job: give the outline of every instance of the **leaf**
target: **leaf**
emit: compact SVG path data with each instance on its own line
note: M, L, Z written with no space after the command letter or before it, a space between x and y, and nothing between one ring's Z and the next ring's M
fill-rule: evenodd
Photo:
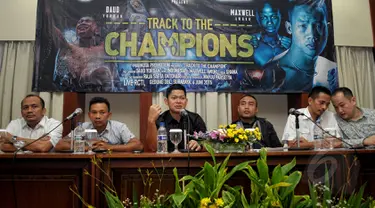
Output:
M176 193L172 195L172 197L174 204L178 206L179 207L181 206L183 202L186 198L186 197L187 196L182 193Z
M292 184L290 185L291 186L285 187L280 188L280 195L281 199L285 199L286 196L291 193L294 192L295 187L296 187L300 180L302 175L301 172L297 171L295 171L287 177L287 178L284 182Z
M292 185L289 183L284 182L280 182L280 183L275 184L269 187L272 188L270 189L281 187L288 187Z
M309 188L311 199L311 203L313 207L314 208L316 208L317 200L317 195L316 190L312 183L309 183Z
M353 204L351 205L354 207L360 207L360 206L362 199L364 191L364 189L366 185L366 182L365 184L361 186L359 191L356 195L355 193L355 199Z
M280 182L281 181L283 177L281 167L282 166L278 165L274 168L272 175L272 180L271 178L272 184L276 184Z
M285 165L281 167L282 176L284 176L294 168L296 164L296 160L294 157L293 160L287 164L285 164Z
M204 145L205 149L209 152L213 160L214 164L215 165L216 165L216 161L214 149L213 150L212 146L207 143L204 143Z
M243 189L242 188L241 194L241 198L242 206L245 208L250 208L250 206L244 193Z
M268 181L269 177L269 173L268 166L265 160L261 159L258 159L257 164L257 166L259 174L259 178L261 179L263 184L266 184Z
M267 161L267 150L265 148L261 148L260 153L259 151L260 156L260 160L261 159L265 161Z
M107 203L108 207L111 208L123 208L123 205L121 201L118 197L113 195L110 191L105 188L104 187L105 191L105 196Z
M209 194L215 187L216 183L216 174L212 166L207 162L205 162L204 167L204 182L206 189L206 190Z
M232 207L235 202L235 196L229 192L227 191L223 191L222 193L223 199L225 203L226 204L230 206L228 207Z
M175 193L181 193L181 187L180 187L178 175L177 168L174 168L173 170L173 174L175 177Z
M138 199L138 195L137 191L135 187L135 183L133 181L133 192L132 190L133 194L133 206L134 204L133 208L138 208L138 203L139 205Z

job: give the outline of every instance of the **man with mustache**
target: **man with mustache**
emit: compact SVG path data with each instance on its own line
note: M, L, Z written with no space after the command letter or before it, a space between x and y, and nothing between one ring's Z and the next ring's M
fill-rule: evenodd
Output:
M337 114L336 115L336 119L339 126L342 132L343 138L346 142L336 141L343 146L347 147L356 146L354 147L361 146L375 145L375 110L373 109L361 108L357 106L357 102L355 97L350 89L345 87L337 88L333 93L332 98L332 102ZM347 143L351 145L345 144Z
M330 90L324 87L320 86L315 86L310 92L308 96L308 106L297 110L310 118L323 128L334 128L340 137L341 133L333 113L327 110L330 104L331 94ZM299 123L300 143L300 147L307 147L314 148L314 128L315 124L306 117L302 115L298 117ZM288 140L289 147L297 147L296 133L295 120L295 115L289 115L284 131L283 140ZM334 147L338 147L341 145L336 141L334 143ZM324 143L327 144L327 142Z
M245 129L250 128L254 128L258 127L261 132L261 137L260 144L255 143L253 146L254 148L259 149L261 148L261 145L267 147L281 147L281 144L272 124L264 118L257 117L256 115L258 112L258 104L257 100L252 94L246 94L240 99L238 107L238 112L240 119L231 124L238 124L242 125Z
M151 106L149 112L147 129L146 140L144 144L145 150L154 151L154 153L157 149L157 131L160 125L160 121L165 123L165 127L168 133L168 150L169 152L173 151L174 147L172 143L169 138L169 129L184 129L184 118L180 115L180 111L186 108L188 100L186 97L186 90L184 86L179 84L173 84L167 88L166 92L166 96L164 100L165 104L170 108L162 114L161 106L155 104ZM194 132L205 132L207 131L205 123L201 117L197 114L189 111L187 111L189 117L190 123L189 130L188 134L194 134ZM188 146L189 150L199 151L203 148L194 140L190 140ZM180 142L178 146L180 150L184 148L184 143Z
M0 138L1 141L4 142L1 148L2 151L7 152L16 150L12 143L19 141L24 141L26 144L32 142L36 139L40 137L54 128L60 124L60 122L52 118L48 118L45 114L46 110L44 100L39 96L30 94L23 99L21 103L21 112L22 118L17 119L10 122L6 129L8 135ZM61 137L62 133L62 126L59 127L46 136L40 140L26 147L25 149L35 152L48 152L52 147L56 145Z
M338 87L337 67L336 63L332 62L325 58L320 56L326 45L328 36L327 19L327 9L324 0L290 0L288 14L289 12L289 21L286 22L286 31L292 35L292 43L290 49L277 56L274 61L266 65L263 82L267 91L295 92L306 91L317 85L324 86L332 91Z

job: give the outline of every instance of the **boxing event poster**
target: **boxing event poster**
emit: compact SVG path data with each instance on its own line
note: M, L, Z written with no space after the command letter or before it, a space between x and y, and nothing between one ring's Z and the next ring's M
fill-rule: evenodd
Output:
M171 84L182 84L190 91L282 93L309 91L313 86L321 85L333 90L338 86L337 67L334 52L331 0L150 0L38 0L37 25L33 87L33 91L115 92L156 92L163 91Z

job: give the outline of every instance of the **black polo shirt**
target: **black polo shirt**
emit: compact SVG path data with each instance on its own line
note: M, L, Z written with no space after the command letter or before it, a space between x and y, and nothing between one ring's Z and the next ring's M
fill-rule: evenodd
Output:
M169 130L172 129L184 129L184 122L188 123L187 119L186 117L181 117L180 121L175 120L171 115L169 110L167 110L160 115L156 122L156 126L158 130L160 123L160 122L164 122L167 130L168 140L168 151L170 152L174 150L174 146L172 142L170 141L169 136ZM194 134L194 132L200 132L198 131L206 132L207 130L205 123L199 114L188 111L187 111L190 122L189 123L190 124L188 128L188 134ZM178 145L179 149L183 149L184 147L183 140Z

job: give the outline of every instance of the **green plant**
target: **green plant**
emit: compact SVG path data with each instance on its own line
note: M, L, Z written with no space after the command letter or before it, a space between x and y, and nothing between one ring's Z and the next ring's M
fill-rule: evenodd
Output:
M258 172L255 171L251 166L247 166L247 169L243 170L243 171L248 177L251 181L251 191L249 201L242 190L241 200L243 207L247 208L268 207L287 207L285 208L301 207L297 204L301 204L305 200L309 198L307 195L301 196L294 195L294 190L297 185L300 181L302 174L298 171L293 172L288 175L289 172L293 169L296 164L295 158L289 163L283 166L278 165L273 169L271 179L269 173L269 168L267 164L267 154L266 149L260 149L260 156L256 164Z
M206 161L202 169L194 176L185 176L179 180L176 167L173 171L176 180L175 185L175 193L169 196L173 207L227 207L225 208L236 207L236 195L239 199L240 188L237 187L233 188L225 184L228 179L235 173L238 171L245 170L251 161L241 163L232 168L229 172L227 166L230 156L229 154L222 163L217 163L214 154L213 148L209 144L204 144L206 149L210 153L213 160L213 165L207 162ZM182 189L181 189L180 182L188 182L183 191Z
M100 184L103 186L103 189L100 188L98 184L96 186L105 197L109 208L122 208L125 206L124 205L119 198L115 189L115 187L109 173L102 168L102 161L101 159L94 156L93 158L92 156L91 163L92 163L107 177L110 182L110 185L108 185L96 177L92 175L86 170L85 169L84 174L89 176L93 178ZM86 202L79 194L78 190L76 186L72 187L70 187L70 189L82 202L86 207L90 208L94 208L95 207L91 205Z
M319 208L360 208L375 207L375 203L371 196L365 199L363 197L364 189L366 184L362 185L357 193L353 191L348 200L345 197L345 188L341 189L341 193L339 198L334 197L331 190L328 171L326 167L324 184L320 183L309 183L310 196L311 198L306 205L306 207Z

